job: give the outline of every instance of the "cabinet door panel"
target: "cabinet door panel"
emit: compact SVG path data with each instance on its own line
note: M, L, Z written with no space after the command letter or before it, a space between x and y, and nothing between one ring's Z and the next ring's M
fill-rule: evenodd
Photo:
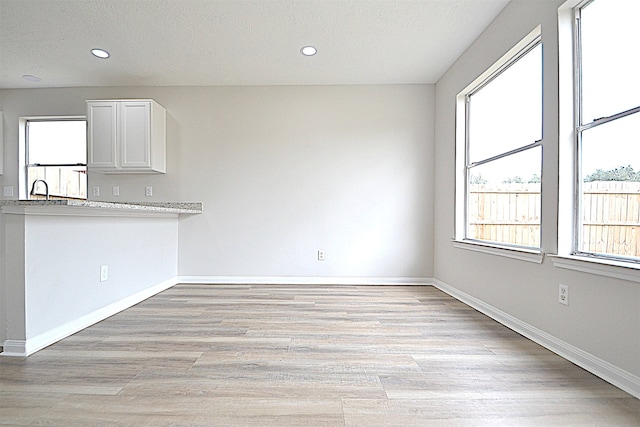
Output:
M88 130L88 167L115 167L116 163L116 103L112 102L89 103L87 112Z
M150 166L150 133L149 129L150 117L150 103L146 102L123 102L121 105L121 136L122 146L121 168L144 168Z

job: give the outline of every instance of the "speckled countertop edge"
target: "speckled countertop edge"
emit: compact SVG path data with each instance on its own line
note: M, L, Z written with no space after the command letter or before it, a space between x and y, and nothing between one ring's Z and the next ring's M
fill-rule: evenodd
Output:
M134 210L154 212L181 213L202 213L203 209L203 202L106 202L94 201L72 200L1 200L0 207L5 206L28 207L53 207L57 206L68 207L76 207L100 209L127 210Z

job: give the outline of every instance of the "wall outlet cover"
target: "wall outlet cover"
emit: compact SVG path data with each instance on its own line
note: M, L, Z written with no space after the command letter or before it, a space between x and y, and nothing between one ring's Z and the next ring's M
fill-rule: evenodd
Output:
M560 284L559 285L559 289L558 302L565 305L569 306L569 289L568 285Z
M108 280L108 266L106 265L104 265L100 267L100 281L103 282L107 280Z

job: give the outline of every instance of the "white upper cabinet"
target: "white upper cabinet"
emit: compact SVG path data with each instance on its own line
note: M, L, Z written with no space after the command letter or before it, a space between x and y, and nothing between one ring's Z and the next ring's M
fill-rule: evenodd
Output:
M88 170L105 173L166 173L166 110L153 100L87 100Z

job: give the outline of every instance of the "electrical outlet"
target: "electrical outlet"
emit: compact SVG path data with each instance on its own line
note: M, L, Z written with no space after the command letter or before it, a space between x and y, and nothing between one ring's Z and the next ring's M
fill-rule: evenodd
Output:
M320 261L324 261L325 259L325 252L322 250L318 250L317 253L317 260Z
M565 305L569 306L569 289L568 285L560 284L559 285L559 291L558 302Z
M102 265L100 268L100 281L103 282L108 280L108 266L106 265Z
M14 187L12 186L5 186L3 190L4 190L4 197L13 197L13 191Z
M112 189L112 195L115 196L119 196L120 194L119 186L113 186Z
M100 187L96 186L95 185L92 189L92 192L93 196L100 196Z
M150 197L153 195L153 187L151 186L146 186L145 189L145 196Z

